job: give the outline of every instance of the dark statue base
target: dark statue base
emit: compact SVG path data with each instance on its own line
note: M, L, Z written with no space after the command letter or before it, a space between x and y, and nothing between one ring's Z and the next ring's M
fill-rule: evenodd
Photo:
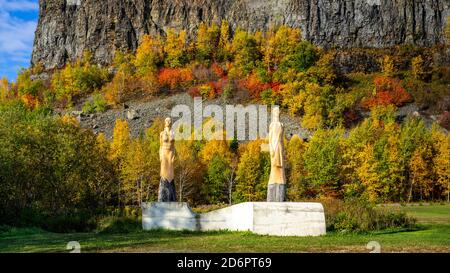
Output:
M167 180L161 177L160 182L158 196L158 202L176 202L176 196L175 185L174 180L170 181Z
M267 202L285 202L286 198L286 185L284 184L270 184L268 185L267 196Z

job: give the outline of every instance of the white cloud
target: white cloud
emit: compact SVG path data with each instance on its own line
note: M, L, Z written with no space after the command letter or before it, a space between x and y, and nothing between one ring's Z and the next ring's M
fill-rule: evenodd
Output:
M13 1L9 0L0 0L0 9L4 10L5 11L27 11L38 10L39 6L37 1L25 0L17 0Z
M17 18L12 16L8 13L0 10L0 52L4 52L11 53L18 51L29 50L32 46L33 41L37 23L34 21L28 21Z
M16 72L18 66L28 66L29 64L33 45L34 33L36 29L37 23L34 19L27 19L19 18L14 12L35 12L39 9L37 0L20 0L16 1L6 0L0 0L0 58L3 59L0 70L2 73L6 73L10 76Z

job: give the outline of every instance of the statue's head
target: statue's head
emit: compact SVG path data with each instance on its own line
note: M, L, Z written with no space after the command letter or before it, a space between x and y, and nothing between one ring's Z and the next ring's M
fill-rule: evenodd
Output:
M277 122L279 121L280 111L279 107L277 106L275 107L273 107L272 110L272 122Z
M172 119L169 117L170 118L166 118L165 121L165 127L167 128L171 128L172 123Z

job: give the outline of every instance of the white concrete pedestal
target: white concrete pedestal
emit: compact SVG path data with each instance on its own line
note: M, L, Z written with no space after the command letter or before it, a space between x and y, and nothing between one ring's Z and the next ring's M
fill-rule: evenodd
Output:
M323 206L319 203L294 203L286 202L280 203L258 202L242 203L207 213L199 214L192 212L187 203L160 203L156 202L154 203L144 203L142 210L142 220L144 230L157 229L203 231L223 230L236 231L249 231L263 235L286 236L318 236L326 234L325 216Z

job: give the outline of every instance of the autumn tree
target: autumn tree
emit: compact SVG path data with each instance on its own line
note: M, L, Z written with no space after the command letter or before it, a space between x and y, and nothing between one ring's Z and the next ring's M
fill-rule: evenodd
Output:
M197 60L201 62L201 63L205 63L209 64L209 63L213 58L216 52L220 37L220 30L218 26L214 23L209 26L203 22L198 27L196 43L196 52Z
M232 47L231 43L230 26L228 22L224 20L221 22L220 31L220 35L219 40L217 57L218 61L226 61L231 59L232 55L231 56Z
M33 79L32 76L34 71L30 68L31 69L21 69L18 74L16 82L9 87L6 85L4 86L9 88L4 90L12 90L9 92L16 94L28 108L33 109L40 105L40 104L43 99L48 99L49 103L53 101L52 96L46 91L46 87L43 81L39 79ZM44 98L44 93L47 96Z
M288 143L286 149L286 155L288 166L288 176L289 186L287 195L289 200L294 201L300 201L300 198L306 194L307 190L305 186L305 181L303 180L304 174L304 168L303 155L306 149L306 143L298 135L294 135Z
M352 98L347 98L345 93L341 88L337 88L331 85L327 85L321 86L320 84L305 80L301 81L294 81L281 85L280 92L283 97L282 104L287 107L291 115L302 114L302 126L309 129L316 129L328 126L333 127L343 124L343 115L346 109L353 104Z
M399 146L400 152L399 159L402 165L403 172L402 176L404 177L402 188L401 187L402 200L410 200L411 187L413 182L411 176L412 172L411 167L411 162L413 155L418 149L420 147L424 145L429 145L430 137L431 139L430 133L426 126L424 122L421 118L409 117L402 123L399 138Z
M268 166L270 170L270 162L266 161L261 151L261 141L252 141L245 146L241 147L243 151L237 168L235 193L234 194L234 199L236 202L253 201L260 201L265 199L266 190L268 181L264 181L268 173L267 168Z
M157 147L153 146L146 138L138 138L131 141L127 147L123 156L123 160L120 166L121 176L121 192L122 202L125 204L136 205L141 206L142 202L153 201L157 201L157 192L159 184L159 163Z
M403 167L400 156L399 139L400 127L395 123L385 124L383 134L374 144L374 151L378 166L377 171L379 178L379 189L378 196L380 201L399 200L402 186L405 178L403 175Z
M410 163L411 176L411 180L408 198L408 202L412 201L415 187L419 187L420 196L422 201L424 197L428 198L432 190L433 184L433 167L429 164L433 162L430 160L432 156L432 152L430 148L425 145L421 145L413 154Z
M340 184L340 172L342 163L342 159L340 143L343 133L341 129L335 129L331 130L317 130L308 143L303 156L305 176L304 178L307 184L308 190L308 194L310 197L323 196L339 196Z
M364 188L363 197L372 202L376 202L379 200L380 188L380 184L378 172L378 163L375 157L373 144L367 144L358 155L358 160L360 165L356 167L356 173Z
M318 51L316 47L311 43L306 41L302 41L296 45L290 53L285 55L281 61L279 68L282 71L286 71L290 69L293 69L297 71L305 71L314 65L318 58Z
M135 58L134 54L117 51L114 56L113 67L117 70L111 82L107 84L103 87L102 91L108 104L115 106L129 99L139 90L143 90L149 92L156 92L157 90L155 75L151 74L146 76L142 76L138 77L136 74ZM139 83L143 83L140 87Z
M175 169L177 187L178 199L180 201L186 201L195 202L198 198L198 194L201 190L202 181L203 177L203 167L198 157L192 141L180 140L175 143L176 154Z
M385 76L390 77L394 76L394 75L396 71L394 58L392 56L386 55L384 57L380 58L379 62L383 73Z
M181 31L180 33L176 33L175 30L171 28L167 30L167 36L164 45L164 51L166 55L165 58L165 66L174 68L183 66L188 61L187 54L187 36L185 31Z
M159 86L168 88L172 90L180 89L188 87L194 81L194 77L191 69L187 68L164 68L157 74L157 79Z
M227 200L227 183L232 171L232 165L233 155L227 142L223 140L211 140L206 142L199 154L201 161L206 167L205 179L202 191L209 203L223 202Z
M21 224L25 223L42 226L48 229L61 232L69 229L84 231L89 228L90 224L81 217L77 223L67 222L64 226L58 225L53 225L51 220L60 217L88 215L105 212L108 205L112 204L117 192L115 173L113 166L99 147L95 136L92 131L81 129L77 123L68 123L41 109L34 110L26 108L21 102L16 101L8 104L0 104L0 178L0 218L2 223L9 224ZM31 212L34 219L26 218Z
M411 101L412 97L406 90L402 85L401 81L397 79L386 77L376 77L374 80L375 88L373 94L362 101L363 106L369 109L376 106L385 106L389 105L402 106L407 102Z
M231 205L233 204L233 191L235 187L238 163L238 155L234 155L231 159L231 160L228 164L227 168L224 174L224 177L226 181L227 192L228 204Z
M287 26L280 26L278 29L270 31L267 34L266 41L264 49L264 64L267 70L270 71L274 70L287 56L291 56L294 52L296 47L301 41L301 36L300 29L291 28Z
M110 158L115 161L121 161L124 157L126 153L127 148L131 141L128 122L126 120L118 119L117 119L115 123L115 126L113 132L113 139L110 146Z
M442 133L435 125L432 130L432 137L436 151L437 153L433 159L434 171L437 177L437 183L441 186L443 190L443 194L447 195L447 201L450 202L450 135Z
M210 162L208 163L203 186L202 192L205 197L205 201L209 204L225 203L227 197L226 193L226 189L227 178L229 170L228 163L224 158L217 154L215 154Z
M96 138L98 147L102 154L108 155L109 154L110 144L106 137L104 133L99 133Z
M385 133L385 125L393 124L390 128L395 129L395 109L391 106L389 107L379 107L372 109L371 116L363 121L360 125L350 131L349 137L342 140L342 157L343 157L341 174L343 183L342 188L345 197L358 198L362 197L371 201L375 201L379 199L381 190L379 171L380 165L378 158L384 158L384 160L395 159L391 156L382 154L388 139ZM389 163L385 161L383 168L389 167ZM399 152L394 146L394 156ZM375 143L382 137L383 139L379 144Z
M9 95L10 89L9 81L5 78L2 78L0 81L0 102L2 102L6 100Z
M414 79L420 80L424 78L423 77L425 73L424 68L425 70L425 62L422 56L420 55L412 59L411 64L412 68L411 72Z
M70 105L74 102L72 100L78 96L86 95L90 94L99 89L107 82L109 81L109 74L107 69L99 67L99 66L92 63L92 56L89 52L85 52L82 58L73 63L67 64L65 68L56 72L52 78L52 87L57 100L63 101L68 105Z
M237 69L236 74L248 75L257 65L257 61L261 59L261 54L257 42L253 36L253 35L239 28L235 32L232 43L232 50L234 57L234 61L235 69Z
M160 36L152 37L149 35L144 35L140 44L136 51L135 60L135 64L137 71L138 76L144 77L153 76L157 71L158 65L162 63L164 59L164 50L162 38Z

